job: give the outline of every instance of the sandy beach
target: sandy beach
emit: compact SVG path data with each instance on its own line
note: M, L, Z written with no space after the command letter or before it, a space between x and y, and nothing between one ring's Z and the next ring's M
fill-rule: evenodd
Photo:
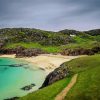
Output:
M48 74L53 71L53 70L57 68L63 63L67 61L69 61L76 58L81 57L79 56L64 56L59 54L55 55L51 54L42 54L40 55L35 57L31 57L17 58L15 59L20 59L25 60L29 62L34 64L36 66L40 68L45 70L47 74ZM4 57L15 58L15 54L11 55L0 55L0 57Z

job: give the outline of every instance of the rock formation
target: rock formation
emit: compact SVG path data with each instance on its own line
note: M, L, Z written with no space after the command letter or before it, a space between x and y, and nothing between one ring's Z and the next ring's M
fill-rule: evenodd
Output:
M42 86L41 88L40 86L40 89L49 85L57 81L66 77L70 75L70 70L69 72L68 68L66 68L62 66L56 69L47 76Z
M18 100L20 98L18 97L11 97L13 98L3 99L6 100Z
M100 47L94 47L90 49L79 48L73 49L65 49L60 53L63 55L75 56L80 55L94 55L95 53L99 53L100 51Z
M25 91L31 90L33 86L34 88L35 84L32 83L32 84L26 86L22 88L21 89Z
M23 49L17 51L16 53L16 57L27 57L38 56L36 55L41 54L46 53L42 50L37 48L38 49L34 48L29 48L31 49L25 49L21 50Z

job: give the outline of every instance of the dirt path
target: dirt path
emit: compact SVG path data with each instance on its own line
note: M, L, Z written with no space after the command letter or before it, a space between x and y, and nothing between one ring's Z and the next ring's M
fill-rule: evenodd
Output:
M76 82L78 74L75 74L72 78L70 82L67 87L63 90L56 96L55 100L63 100L67 94L68 92Z

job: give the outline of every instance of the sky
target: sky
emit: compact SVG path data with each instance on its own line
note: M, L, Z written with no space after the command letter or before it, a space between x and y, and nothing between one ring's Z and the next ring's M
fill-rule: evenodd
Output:
M0 28L7 28L14 27L19 28L17 27L32 28L42 29L44 30L57 31L65 29L74 29L83 31L84 30L88 30L100 28L100 0L0 0Z

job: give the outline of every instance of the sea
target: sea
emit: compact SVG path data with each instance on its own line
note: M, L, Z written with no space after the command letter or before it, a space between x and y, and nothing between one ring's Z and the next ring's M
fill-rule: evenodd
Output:
M45 79L46 75L46 72L38 67L33 65L32 63L27 62L23 60L19 60L15 58L0 58L0 100L8 99L10 98L17 97L21 97L39 89L43 83ZM36 85L31 88L33 89L27 90L23 90L22 88L31 84L35 84Z

